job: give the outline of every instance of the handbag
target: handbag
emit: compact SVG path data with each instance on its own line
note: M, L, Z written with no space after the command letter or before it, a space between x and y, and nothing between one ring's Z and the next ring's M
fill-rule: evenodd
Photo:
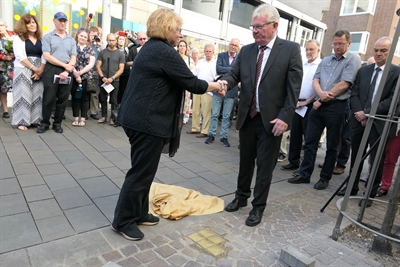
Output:
M88 79L87 82L87 86L86 91L90 93L98 93L99 91L99 86L98 82L95 79L91 78L93 79Z
M112 110L111 113L111 118L113 118L114 122L118 122L117 121L118 116L119 108L116 108Z

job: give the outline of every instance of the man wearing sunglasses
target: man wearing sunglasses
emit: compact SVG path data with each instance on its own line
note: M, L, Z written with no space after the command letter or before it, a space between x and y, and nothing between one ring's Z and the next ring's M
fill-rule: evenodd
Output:
M130 62L130 65L132 65L135 57L140 50L143 45L148 41L148 36L143 32L139 32L137 36L137 39L139 43L139 47L136 46L131 48L129 51L129 53L128 57L127 62Z

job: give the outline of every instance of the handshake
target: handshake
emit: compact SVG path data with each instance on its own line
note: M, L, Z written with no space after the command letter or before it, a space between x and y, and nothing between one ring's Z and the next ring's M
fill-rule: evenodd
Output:
M218 89L214 91L214 92L218 94L218 96L222 97L226 97L225 96L227 89L227 82L224 80L218 80L217 82L219 85L220 87L218 91Z

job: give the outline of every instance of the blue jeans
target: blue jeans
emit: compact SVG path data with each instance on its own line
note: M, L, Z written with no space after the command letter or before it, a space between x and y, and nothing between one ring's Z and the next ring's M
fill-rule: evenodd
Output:
M212 111L210 123L209 136L215 136L216 134L218 123L218 118L220 113L222 102L223 101L224 101L222 117L222 122L221 126L220 139L224 138L228 138L228 131L230 124L230 114L232 110L234 102L234 98L226 98L228 97L222 98L220 97L216 94L213 95Z
M308 123L306 132L304 152L304 159L300 167L300 176L309 180L313 172L320 137L325 127L327 128L327 149L323 167L320 174L320 179L327 181L331 179L337 158L338 152L338 146L340 141L342 129L346 114L347 101L342 101L334 100L330 103L324 104L317 110L312 109L308 117Z

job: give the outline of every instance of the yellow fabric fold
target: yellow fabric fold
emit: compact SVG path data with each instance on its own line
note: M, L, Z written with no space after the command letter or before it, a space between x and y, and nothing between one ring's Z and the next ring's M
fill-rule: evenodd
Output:
M197 191L177 186L157 183L153 182L150 189L149 198L149 211L155 215L160 215L164 218L175 220L178 220L189 215L203 215L217 213L224 210L224 201L218 197L203 195Z

